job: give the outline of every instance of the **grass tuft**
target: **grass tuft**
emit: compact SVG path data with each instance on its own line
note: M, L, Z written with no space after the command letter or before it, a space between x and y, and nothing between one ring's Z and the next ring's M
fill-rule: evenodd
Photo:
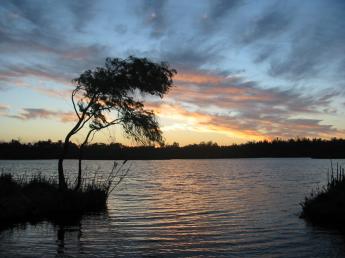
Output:
M61 192L58 187L58 183L55 178L48 178L38 174L31 177L25 176L15 178L10 174L0 174L0 227L7 227L14 223L23 222L35 222L44 219L53 221L70 220L74 220L79 217L88 212L95 212L104 211L107 207L107 200L109 195L124 178L130 169L122 169L126 162L125 160L120 166L116 161L111 172L105 180L97 179L96 174L90 178L84 178L81 187L76 190L74 184L68 183L68 188Z
M331 163L331 168L328 172L328 181L327 185L317 189L308 196L304 198L306 199L301 203L302 208L302 212L300 217L308 220L315 223L325 225L336 225L345 226L345 173L344 168L337 164L335 169Z

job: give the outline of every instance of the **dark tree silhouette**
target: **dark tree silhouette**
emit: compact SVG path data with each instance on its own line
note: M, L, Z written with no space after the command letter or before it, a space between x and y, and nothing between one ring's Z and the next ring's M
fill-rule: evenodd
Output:
M167 144L159 148L155 148L151 146L126 146L119 143L112 143L108 144L100 143L88 144L84 147L83 156L88 159L102 160L107 159L113 159L115 154L117 159L123 160L168 159L202 159L206 158L210 159L215 158L252 158L275 157L305 157L335 159L345 159L345 139L335 138L329 140L323 139L316 139L298 138L296 139L277 139L270 141L249 142L242 144L235 144L226 146L218 145L212 142L204 142L182 146L177 143L171 145ZM0 159L59 159L63 141L53 142L51 140L45 141L40 141L33 143L21 143L15 139L9 142L0 142ZM80 150L80 146L70 142L68 152L66 158L71 159L78 159Z
M167 63L155 63L145 58L139 58L131 56L126 59L112 58L107 58L104 67L98 67L93 70L88 70L84 72L77 78L72 81L77 85L72 94L72 102L78 121L71 131L66 135L61 156L58 162L59 185L60 189L66 188L66 184L63 167L63 161L66 156L71 137L77 133L87 124L89 129L83 142L80 147L80 155L81 157L83 148L88 142L91 136L98 131L113 125L118 125L122 126L124 132L127 137L131 138L140 143L163 143L162 134L154 113L150 110L146 110L142 101L136 100L135 96L139 94L151 94L162 98L173 84L172 78L176 74L176 70L170 68ZM81 160L80 158L77 188L79 187L81 179Z

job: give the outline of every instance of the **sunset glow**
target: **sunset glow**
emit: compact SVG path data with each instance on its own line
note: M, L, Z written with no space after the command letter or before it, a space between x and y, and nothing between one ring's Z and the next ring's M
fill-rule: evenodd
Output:
M96 2L51 2L29 1L21 3L6 1L0 4L1 63L0 74L0 141L18 139L27 142L50 139L61 141L76 119L70 97L74 86L71 81L86 69L91 69L103 65L106 57L118 57L125 58L130 55L166 62L178 72L174 79L174 86L162 100L143 96L147 108L156 111L166 143L178 142L183 145L205 141L214 141L221 145L268 139L305 137L320 138L345 137L345 100L344 54L345 48L343 9L342 1L317 1L302 3L295 1L282 2L270 1L260 4L253 1L156 1L104 1ZM124 138L120 128L116 127L96 135L94 141L105 142L117 141L131 145L136 144ZM312 15L322 11L322 15ZM302 34L304 39L297 39Z

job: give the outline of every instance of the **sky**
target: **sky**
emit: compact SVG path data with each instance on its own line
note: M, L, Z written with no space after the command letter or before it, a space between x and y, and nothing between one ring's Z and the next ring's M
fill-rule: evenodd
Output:
M162 100L144 98L146 108L155 110L167 144L177 142L181 145L210 141L223 145L278 138L286 139L299 137L322 138L345 137L345 18L345 0L272 1L234 0L156 0L126 1L100 0L96 1L40 0L1 0L0 8L0 141L20 140L24 142L52 139L61 141L73 125L76 119L70 97L74 84L70 81L86 70L103 65L106 57L126 58L130 55L148 58L155 62L166 61L178 72L174 79L174 86ZM131 145L134 141L124 138L120 128L116 127L99 133L95 138L95 142L120 142ZM83 138L80 134L72 139L78 143Z

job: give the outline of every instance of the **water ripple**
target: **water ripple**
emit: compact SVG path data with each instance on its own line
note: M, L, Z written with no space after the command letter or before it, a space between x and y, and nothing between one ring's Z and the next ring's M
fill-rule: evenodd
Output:
M297 216L300 208L298 204L309 190L318 182L326 182L326 173L316 167L327 167L326 160L296 159L241 159L239 160L177 160L155 161L133 161L130 173L122 185L110 196L107 213L86 215L79 225L53 225L47 222L43 222L36 225L24 225L0 232L0 257L6 257L163 257L333 257L345 256L344 238L336 232L310 226ZM0 161L0 170L18 174L40 172L51 176L56 170L56 161ZM85 166L108 173L112 165L112 161L86 161ZM76 161L65 161L70 175L75 175Z

